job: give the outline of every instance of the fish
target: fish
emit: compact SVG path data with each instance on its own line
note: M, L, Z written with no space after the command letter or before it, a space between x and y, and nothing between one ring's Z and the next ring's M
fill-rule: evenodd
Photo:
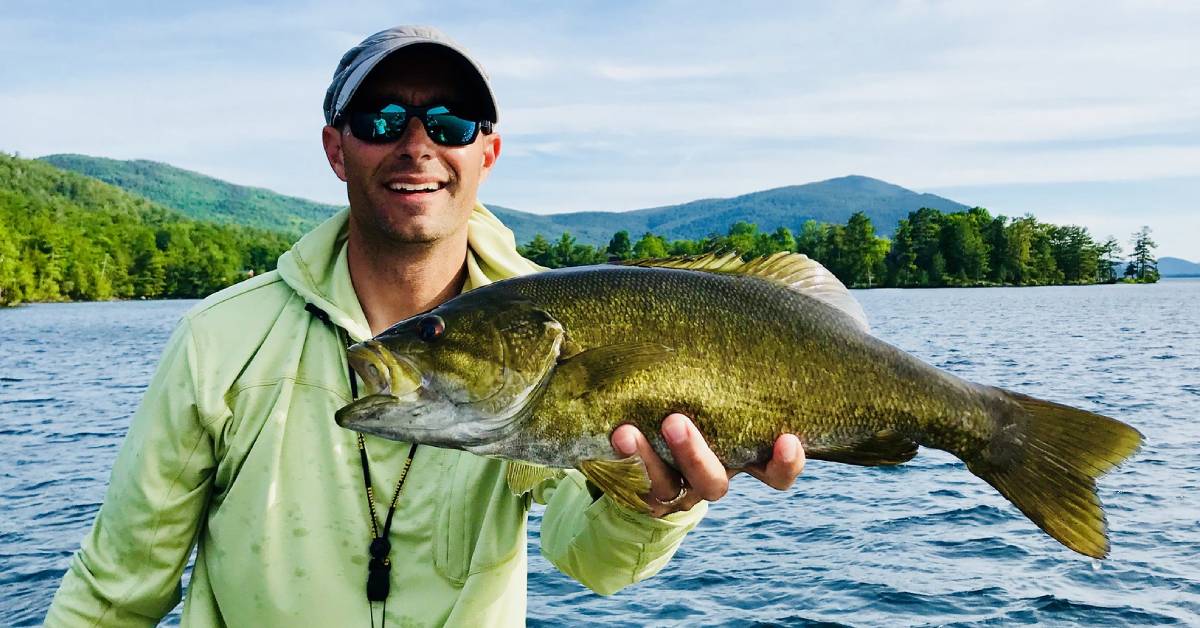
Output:
M895 466L914 458L921 446L948 451L1017 507L1032 522L1070 550L1098 559L1110 552L1105 512L1096 492L1096 480L1133 455L1143 443L1142 433L1121 421L1089 411L966 380L932 366L871 334L862 306L830 271L802 254L784 252L748 260L732 252L552 270L508 279L470 290L348 349L346 358L366 393L335 413L339 426L389 439L455 449L509 460L509 484L516 493L568 469L577 469L598 489L626 508L645 512L649 484L644 465L636 456L621 459L611 448L610 433L624 423L636 425L667 464L675 463L658 429L662 418L673 411L689 416L725 468L740 469L767 461L778 435L797 434L808 459L864 466Z

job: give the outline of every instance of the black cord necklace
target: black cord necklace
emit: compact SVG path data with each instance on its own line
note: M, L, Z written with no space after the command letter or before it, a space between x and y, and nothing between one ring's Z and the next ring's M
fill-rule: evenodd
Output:
M363 436L360 432L357 436L357 441L363 473L366 497L370 515L372 538L368 548L370 557L366 587L367 598L372 607L371 616L374 627L373 603L383 601L381 627L386 623L386 603L390 590L390 556L391 545L388 537L402 488L413 459L417 445L411 444L391 501L384 524L381 529L378 519L373 488L371 481L367 455Z
M374 628L374 602L383 601L380 628L386 625L386 601L390 591L390 555L391 545L388 537L400 494L415 454L417 443L411 444L393 495L381 533L375 502L364 438L362 433L357 433L357 443L363 473L366 500L369 509L372 539L367 549L370 556L366 586L372 628ZM352 368L347 364L352 399L358 399L357 378ZM327 314L312 304L307 304L305 308L329 325L330 321ZM342 330L336 328L340 340Z

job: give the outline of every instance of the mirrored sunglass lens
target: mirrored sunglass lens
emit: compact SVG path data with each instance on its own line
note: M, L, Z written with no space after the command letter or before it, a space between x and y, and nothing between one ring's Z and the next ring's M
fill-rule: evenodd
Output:
M349 121L352 134L358 139L369 142L383 142L395 140L402 134L408 114L400 112L356 113L351 115Z
M435 142L447 145L465 145L473 140L478 123L450 114L433 114L427 116L426 130Z

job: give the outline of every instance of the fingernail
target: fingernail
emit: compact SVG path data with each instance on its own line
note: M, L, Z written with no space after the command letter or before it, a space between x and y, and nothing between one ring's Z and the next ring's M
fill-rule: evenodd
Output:
M613 437L613 443L618 452L626 456L633 455L637 450L636 439L630 430L618 430Z
M677 415L671 415L662 423L662 433L669 445L677 445L686 441L689 437L689 431L685 420L681 417Z

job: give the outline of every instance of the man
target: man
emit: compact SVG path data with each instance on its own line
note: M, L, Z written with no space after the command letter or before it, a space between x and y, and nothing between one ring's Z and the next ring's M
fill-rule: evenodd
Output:
M199 546L182 617L187 624L247 626L336 625L521 624L525 618L525 520L531 499L547 505L542 528L542 551L557 567L599 593L610 593L659 571L706 510L703 500L721 498L730 478L687 418L672 414L662 426L683 477L670 470L631 425L618 429L611 438L618 454L640 453L651 475L650 516L623 509L587 485L577 474L544 482L527 495L513 495L505 479L507 463L459 452L360 437L333 424L332 415L355 394L344 348L473 287L538 268L516 255L512 234L476 201L477 191L500 155L496 105L485 75L465 52L432 28L401 27L375 34L344 55L326 97L323 142L332 169L346 184L351 207L308 234L280 258L277 270L212 295L186 315L172 337L114 466L107 498L62 583L47 618L47 625L153 625L180 600L180 578L194 542ZM804 464L799 442L791 435L779 439L771 464L751 472L779 489L790 485Z

